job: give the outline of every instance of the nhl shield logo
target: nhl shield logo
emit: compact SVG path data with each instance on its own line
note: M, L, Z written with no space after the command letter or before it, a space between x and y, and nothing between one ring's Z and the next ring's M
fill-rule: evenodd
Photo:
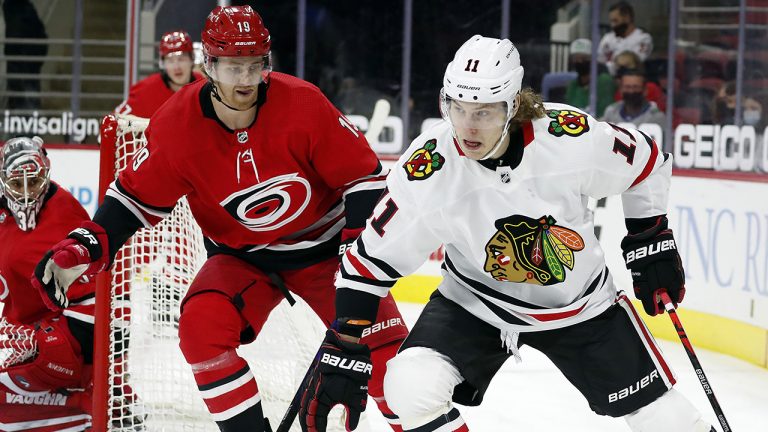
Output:
M248 133L246 130L242 130L237 132L237 139L238 143L243 144L245 144L248 140Z
M500 181L505 184L506 184L510 183L511 179L512 170L509 166L504 166L502 167L497 168L497 172L499 176Z

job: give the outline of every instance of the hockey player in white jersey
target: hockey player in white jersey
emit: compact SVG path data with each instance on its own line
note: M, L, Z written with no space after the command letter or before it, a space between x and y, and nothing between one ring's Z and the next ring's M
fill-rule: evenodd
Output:
M621 194L628 232L621 245L634 282L634 290L649 315L663 313L656 296L664 289L677 304L685 294L683 269L666 216L672 161L646 134L601 122L571 106L545 103L529 89L521 90L523 72L518 51L510 41L474 36L459 49L445 72L440 106L445 121L420 135L387 176L388 193L383 196L358 241L345 253L337 278L337 330L350 346L324 346L301 405L302 425L316 425L317 403L333 405L337 397L323 385L328 380L348 377L347 392L363 392L369 370L349 366L371 364L353 344L374 320L379 300L399 278L416 270L442 243L446 249L443 278L396 357L388 362L384 395L406 431L469 431L454 404L479 405L492 377L510 356L519 357L518 347L526 344L546 354L586 399L595 413L624 418L633 432L706 432L712 428L686 398L674 390L675 376L628 298L614 286L594 231L593 218L586 199ZM513 407L523 415L525 407Z

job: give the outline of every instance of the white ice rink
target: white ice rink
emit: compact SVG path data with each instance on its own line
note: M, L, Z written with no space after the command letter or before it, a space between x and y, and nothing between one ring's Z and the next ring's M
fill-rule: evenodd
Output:
M525 346L521 351L523 362L517 365L513 359L506 363L492 383L481 407L458 407L472 432L506 431L515 432L596 432L629 431L623 420L600 416L593 413L581 395L567 381L544 355ZM737 432L768 432L768 370L730 357L698 348L696 353L732 429ZM660 344L678 379L677 389L689 398L710 422L716 422L715 415L697 379L682 345L678 342L659 340ZM391 431L371 400L367 417L372 432ZM423 306L401 302L400 308L409 327L413 325ZM670 320L666 316L652 318ZM722 431L718 423L715 429Z

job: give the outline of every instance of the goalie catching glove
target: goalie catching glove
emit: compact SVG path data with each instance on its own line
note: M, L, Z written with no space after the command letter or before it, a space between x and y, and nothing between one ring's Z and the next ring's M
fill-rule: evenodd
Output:
M329 329L310 372L304 384L299 413L299 421L304 432L325 432L327 424L327 416L334 405L343 404L348 414L346 428L349 432L357 427L361 413L365 410L368 396L368 382L372 373L372 367L370 350L367 345L343 340L335 330Z
M71 284L77 281L84 283L89 281L108 266L109 249L107 235L102 226L90 221L84 221L80 227L74 230L63 240L46 253L35 269L32 279L32 284L40 293L45 304L52 310L62 309L68 307L69 301L66 294Z
M668 227L668 221L666 216L660 216L655 219L655 225L640 232L628 234L621 243L626 266L630 270L633 281L635 295L642 303L647 315L654 316L665 309L658 297L660 291L666 291L675 305L683 301L685 290L685 276L681 261L672 232Z

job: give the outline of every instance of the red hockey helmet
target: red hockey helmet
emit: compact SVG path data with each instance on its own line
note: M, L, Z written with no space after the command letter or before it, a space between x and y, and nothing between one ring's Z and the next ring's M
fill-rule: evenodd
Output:
M269 32L264 25L260 16L251 7L247 6L218 6L208 16L202 35L202 42L205 55L215 57L265 56L269 54L271 42Z
M161 59L172 53L178 52L187 53L193 53L193 43L189 33L182 31L172 31L164 34L161 38L159 46L159 53Z

